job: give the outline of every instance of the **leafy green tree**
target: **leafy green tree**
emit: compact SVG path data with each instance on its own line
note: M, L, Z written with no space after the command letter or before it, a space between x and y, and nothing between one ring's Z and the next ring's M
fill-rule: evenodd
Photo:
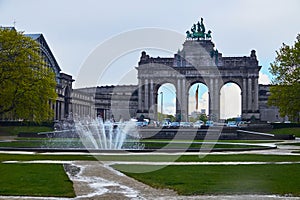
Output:
M172 122L176 121L176 119L174 115L168 114L167 113L166 118L169 118Z
M0 28L0 107L0 115L5 116L10 116L16 119L30 120L38 122L51 119L54 113L50 106L51 102L55 101L57 95L55 91L56 86L55 75L52 69L48 68L41 54L39 44L35 41L19 32L13 29Z
M269 105L277 106L279 108L280 116L284 117L287 115L291 120L299 122L300 106L300 35L299 33L293 46L289 46L285 44L281 47L279 51L276 51L276 56L275 60L271 65L269 71L275 77L272 81L273 86L271 86L270 90L271 94L268 100Z
M205 114L201 114L198 119L204 122L205 124L207 120L208 121L207 115Z
M175 121L176 121L176 120L175 116L168 114L161 114L160 112L156 113L158 114L158 119L159 121L163 121L165 118L169 118L172 122Z

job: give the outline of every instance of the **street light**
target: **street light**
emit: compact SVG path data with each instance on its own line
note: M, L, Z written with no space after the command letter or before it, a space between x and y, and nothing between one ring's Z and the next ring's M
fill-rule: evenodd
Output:
M161 96L161 113L163 116L163 92L160 92Z
M163 112L162 114L163 110L163 92L158 93L161 95L161 109L160 107L161 111L161 115L160 116L162 117L159 117L159 112L157 111L158 116L157 117L159 118L157 118L160 122L163 118L163 114L162 116ZM162 119L161 120L161 118L162 118Z

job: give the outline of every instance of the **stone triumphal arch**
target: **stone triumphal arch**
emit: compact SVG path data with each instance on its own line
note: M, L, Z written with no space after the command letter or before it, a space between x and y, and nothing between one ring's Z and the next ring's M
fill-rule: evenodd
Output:
M152 58L143 51L137 68L138 72L138 113L151 118L155 119L157 115L157 102L158 90L160 86L165 83L170 83L174 85L176 89L176 114L182 120L187 120L188 116L188 93L189 89L194 83L199 82L204 84L208 87L209 95L209 116L215 120L220 119L220 90L223 85L229 82L233 82L240 87L242 94L242 118L246 120L254 117L259 120L258 92L259 88L258 81L260 67L258 63L255 50L252 50L249 56L237 57L223 57L221 53L216 49L214 44L211 39L211 31L206 32L202 18L200 23L194 24L191 30L186 32L187 36L182 49L177 52L174 57L166 58Z

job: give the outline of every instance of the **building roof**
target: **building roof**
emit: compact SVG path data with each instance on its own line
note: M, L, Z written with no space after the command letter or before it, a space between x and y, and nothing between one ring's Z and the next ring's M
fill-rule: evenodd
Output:
M25 36L32 38L34 40L36 40L43 34L39 33L37 34L25 34Z
M51 65L54 69L56 74L58 75L61 70L61 69L58 64L51 50L42 33L36 33L32 34L23 34L28 37L29 37L34 40L38 42L41 46L41 49L49 61Z
M11 27L11 26L8 27L4 26L0 26L0 29L2 29L6 30L4 29L9 30L15 30L16 31L15 27Z

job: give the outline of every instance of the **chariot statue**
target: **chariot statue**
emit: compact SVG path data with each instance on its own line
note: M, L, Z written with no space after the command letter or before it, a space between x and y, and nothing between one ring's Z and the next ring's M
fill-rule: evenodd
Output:
M210 40L211 38L211 33L213 33L209 30L206 34L205 27L205 26L203 22L203 18L201 18L201 24L198 20L197 24L193 24L193 26L191 28L191 33L190 31L186 31L186 38L188 39L192 39L192 40L196 39L199 40Z

